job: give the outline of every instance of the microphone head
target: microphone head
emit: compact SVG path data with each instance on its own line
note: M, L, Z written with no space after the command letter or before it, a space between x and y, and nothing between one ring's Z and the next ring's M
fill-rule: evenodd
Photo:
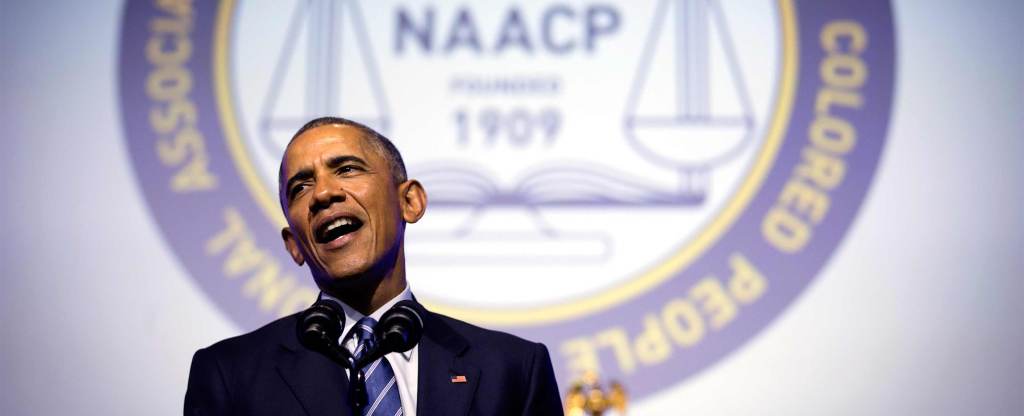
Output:
M310 307L301 314L297 326L297 331L300 342L307 348L317 351L328 351L337 344L342 330L345 317L343 310L336 302L325 299L319 299Z
M377 337L380 341L379 347L387 352L405 352L414 347L420 340L423 330L423 321L419 307L413 300L404 300L397 303L390 309L384 313L376 327Z

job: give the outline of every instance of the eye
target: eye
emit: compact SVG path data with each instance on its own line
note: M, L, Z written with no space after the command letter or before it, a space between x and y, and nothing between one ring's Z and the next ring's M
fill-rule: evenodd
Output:
M305 189L306 185L305 183L298 183L293 186L289 191L289 199L294 199L301 191Z
M347 174L364 170L362 168L356 165L349 164L347 165L343 165L337 168L337 174Z

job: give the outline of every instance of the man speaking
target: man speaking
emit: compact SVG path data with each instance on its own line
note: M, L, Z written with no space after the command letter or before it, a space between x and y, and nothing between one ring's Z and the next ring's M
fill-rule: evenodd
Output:
M546 347L500 332L483 329L449 317L424 311L422 315L422 338L409 351L389 353L353 374L365 379L365 405L353 410L349 400L350 375L341 365L301 344L296 331L301 314L284 317L248 334L224 340L194 353L185 400L184 414L297 415L347 415L356 412L366 415L549 415L562 413L558 390ZM280 165L279 196L288 226L280 231L287 251L299 266L306 264L321 292L321 298L344 311L341 345L352 356L359 356L382 316L397 303L414 299L406 280L404 252L405 224L417 222L425 212L428 197L421 183L408 178L400 153L388 139L364 125L340 118L324 117L309 122L292 137Z

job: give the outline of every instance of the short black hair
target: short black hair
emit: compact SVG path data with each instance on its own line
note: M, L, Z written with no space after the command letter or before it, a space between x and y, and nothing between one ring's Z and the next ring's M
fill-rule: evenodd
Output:
M312 120L303 125L292 137L285 149L300 136L308 130L327 125L351 126L361 131L370 142L388 162L391 177L395 184L403 183L408 179L404 161L396 146L385 136L373 129L361 123L340 117L332 116L324 116ZM284 188L284 156L279 164L279 197L283 208L287 207Z

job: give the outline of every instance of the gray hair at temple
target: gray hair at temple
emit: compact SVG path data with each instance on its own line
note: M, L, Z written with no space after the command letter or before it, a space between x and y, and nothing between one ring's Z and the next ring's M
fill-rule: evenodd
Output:
M389 139L373 129L360 123L345 118L330 116L326 116L311 120L301 127L292 137L289 142L289 146L298 137L309 130L326 125L332 125L351 126L363 132L365 137L388 162L391 177L396 185L405 182L407 178L407 172L401 155L397 148ZM287 207L284 187L284 157L279 166L279 199L283 210Z

